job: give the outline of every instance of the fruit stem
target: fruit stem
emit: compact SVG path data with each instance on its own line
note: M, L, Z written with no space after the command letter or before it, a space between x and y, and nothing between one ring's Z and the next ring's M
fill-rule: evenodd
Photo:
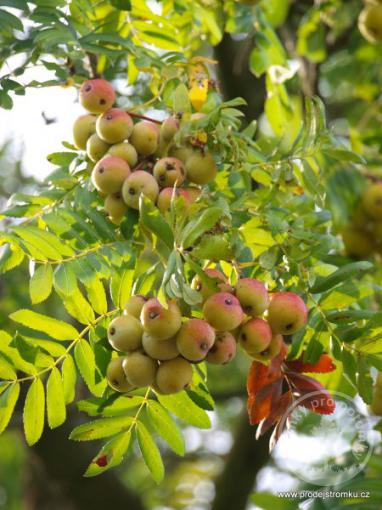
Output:
M161 125L162 123L162 121L157 120L147 116L135 113L129 111L125 111L133 118L135 118L145 120Z

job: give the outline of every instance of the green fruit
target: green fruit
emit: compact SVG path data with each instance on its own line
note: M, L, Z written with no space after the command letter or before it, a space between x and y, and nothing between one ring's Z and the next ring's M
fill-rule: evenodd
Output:
M216 176L217 172L217 167L213 157L210 153L202 154L204 153L196 152L189 157L186 161L185 165L187 173L187 177L190 182L201 185L205 185L214 180Z
M119 143L127 139L131 135L133 128L133 122L130 116L124 111L116 108L112 108L98 117L96 125L97 134L104 141L111 144Z
M123 200L121 192L118 192L113 194L108 195L105 199L104 206L105 210L112 220L116 224L120 223L124 216L127 210L127 206Z
M186 189L178 188L167 187L162 190L159 194L157 202L157 206L160 211L164 214L166 212L170 210L173 196L174 194L174 200L175 200L181 197L183 198L183 205L187 210L190 202L188 194Z
M180 160L184 165L188 159L194 154L194 152L192 148L188 146L183 146L181 147L172 147L169 152L170 156L174 157Z
M361 258L366 258L370 256L373 252L375 248L375 244L372 236L367 231L354 228L352 226L348 226L342 233L342 236L346 252L349 255Z
M185 359L179 357L171 360L162 362L159 367L156 378L156 386L159 392L163 394L173 394L179 392L188 387L192 379L193 372L191 364Z
M144 332L142 340L143 347L145 352L152 358L160 361L164 361L168 360L173 359L179 356L179 352L177 348L176 341L175 337L165 340L158 340L154 337L152 337L148 332Z
M155 153L158 147L159 141L159 129L154 123L146 121L142 121L135 124L129 141L135 148L139 154L143 156L147 156L151 155Z
M229 331L234 329L240 325L244 318L244 314L239 302L236 297L229 293L224 292L220 292L209 297L204 304L203 311L204 316L208 323L214 328L219 331Z
M126 161L121 158L113 156L104 156L95 166L92 172L92 181L96 189L104 193L109 194L120 192L124 182L131 174L130 168Z
M206 321L199 319L191 319L183 323L176 337L176 341L179 352L183 357L190 361L197 362L202 361L206 356L209 350L213 346L215 339L215 333L211 326Z
M135 317L131 315L125 315L116 318L111 321L108 327L108 340L112 347L117 350L123 352L130 352L141 348L143 329L140 321Z
M162 140L166 143L168 143L172 140L179 129L179 120L174 117L169 117L163 121L160 130L160 136Z
M215 343L210 349L205 360L209 363L223 365L227 364L235 358L236 352L237 347L236 340L233 335L229 332L218 332L216 335Z
M176 335L180 328L182 316L178 306L175 301L170 301L167 309L160 303L158 299L154 298L145 303L142 309L140 319L146 332L158 340L166 340Z
M283 335L291 335L302 329L306 324L308 316L308 310L303 300L297 295L291 292L276 292L271 297L271 301L268 310L268 322L274 334L275 333L279 333Z
M115 99L115 93L111 84L105 80L101 79L92 79L84 82L80 88L79 99L82 106L91 113L102 113L110 109L114 103Z
M366 213L369 216L373 219L376 220L382 219L382 182L371 184L368 188L364 193L362 199L363 206Z
M81 116L77 118L73 126L73 136L74 144L76 148L82 150L86 150L87 140L96 132L96 117L90 114L86 114Z
M377 43L382 42L382 5L367 5L362 11L359 17L358 24L359 29L361 33L365 38L367 40L372 43Z
M271 328L267 322L260 318L252 318L242 326L239 336L239 340L240 344L246 352L253 354L257 354L266 350L270 344L272 339L272 332Z
M106 376L108 383L115 391L122 392L127 392L135 388L127 381L122 365L124 359L123 357L119 357L111 360L107 368L106 372Z
M153 169L153 174L159 184L162 188L171 187L175 185L180 186L184 181L186 176L186 172L183 163L179 160L175 158L171 157L166 157L158 160Z
M132 315L138 319L140 319L141 309L142 311L143 306L149 299L147 296L143 295L132 295L127 301L124 308L126 314Z
M127 142L124 142L112 145L108 151L108 155L119 157L125 160L129 164L130 168L134 168L138 161L138 155L136 150L133 145Z
M241 278L236 285L236 295L245 313L250 316L255 317L263 314L268 307L269 303L269 296L266 288L264 284L256 279L248 278Z
M141 387L150 386L154 382L158 367L158 363L144 353L136 351L126 356L123 361L123 369L129 383L137 387Z
M142 194L155 203L159 193L159 188L157 182L153 176L147 172L142 170L139 170L132 173L124 183L122 189L122 195L125 202L128 206L135 209L139 210L139 199Z
M110 145L100 139L98 135L95 133L87 140L86 147L87 154L91 161L96 162L100 160L107 152L110 146Z
M192 280L191 284L191 288L201 293L203 303L211 296L215 294L221 290L220 286L223 284L225 290L228 285L228 281L225 275L220 271L216 269L212 268L208 268L204 270L205 274L211 278L215 278L218 282L210 287L206 284L202 282L201 278L197 274Z

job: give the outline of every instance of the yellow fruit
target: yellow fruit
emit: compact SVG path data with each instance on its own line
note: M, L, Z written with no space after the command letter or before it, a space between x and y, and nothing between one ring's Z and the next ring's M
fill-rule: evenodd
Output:
M138 161L138 155L136 150L133 145L127 142L123 142L121 143L115 144L110 147L107 153L108 155L119 157L125 160L129 165L132 170L135 167Z
M303 300L297 295L291 292L276 292L271 297L271 301L269 306L267 319L269 324L272 329L273 333L279 333L285 335L292 335L304 327L307 321L308 315L308 310Z
M156 381L156 386L161 394L171 394L179 392L188 387L191 382L193 373L191 364L185 359L179 357L174 359L161 363L157 372Z
M364 193L362 199L362 203L365 211L368 216L375 220L382 219L382 182L371 184Z
M108 383L115 391L122 392L127 392L135 388L127 381L122 364L124 359L123 357L119 357L111 360L107 368L106 372L106 376Z
M187 177L190 182L201 185L205 185L214 180L216 176L217 172L217 167L213 157L210 153L194 152L186 161L185 165L187 173Z
M114 103L115 99L115 93L111 84L105 80L101 79L92 79L84 82L80 89L79 96L80 102L85 109L92 113L102 113L110 109Z
M159 184L162 188L171 187L175 185L180 186L184 182L186 175L186 171L182 162L176 158L170 157L166 157L158 160L153 169L153 174Z
M244 318L244 314L239 302L236 297L229 293L224 292L220 292L209 297L204 304L203 309L203 313L205 318L210 325L218 331L229 331L234 329L240 325Z
M267 364L275 357L280 353L283 342L283 336L279 334L275 334L272 338L270 343L267 348L263 351L258 353L250 352L252 351L246 351L254 360L262 362L263 364Z
M86 149L88 157L94 162L98 161L106 154L110 147L110 145L100 139L98 135L95 132L87 141L86 145Z
M81 116L77 118L73 126L73 138L74 144L76 148L82 150L86 150L86 145L89 138L95 133L96 127L96 117L90 114L86 114Z
M373 43L377 43L382 42L382 5L367 5L362 11L359 17L358 23L359 29L362 34L369 42Z
M169 117L163 121L160 130L160 136L164 143L168 143L172 140L179 129L179 120L174 117Z
M375 247L373 239L371 235L367 231L356 229L350 226L349 226L342 232L342 236L345 248L347 254L361 258L366 258L370 256L373 252Z
M124 308L125 314L129 314L139 319L143 306L149 299L147 296L143 295L132 295L127 301Z
M133 131L129 141L135 148L139 154L143 156L147 156L151 155L155 153L158 147L159 141L159 129L154 123L146 121L141 121L134 125Z
M129 165L121 158L113 156L106 156L96 164L92 172L92 181L97 190L107 194L117 193L117 192L121 191L124 181L129 177L131 173Z
M169 152L170 156L177 158L185 164L188 159L194 154L194 152L192 148L188 146L183 146L181 147L172 147Z
M164 361L168 360L173 359L179 356L179 352L177 348L176 341L175 337L165 340L159 340L152 336L148 333L144 332L142 339L142 343L144 351L152 358L160 361Z
M158 340L166 340L175 336L181 326L181 320L182 316L178 306L175 301L170 301L167 309L160 303L158 299L153 298L144 304L141 313L140 319L146 332Z
M125 315L116 318L111 321L108 328L108 340L112 347L117 350L123 352L130 352L139 349L142 344L142 339L143 329L140 321L135 317L131 315Z
M128 206L135 209L139 210L139 199L142 194L155 203L159 193L159 189L156 179L149 173L142 170L137 170L130 175L123 184L122 191L122 195L125 202Z
M201 293L202 298L202 302L205 302L207 298L215 294L221 290L220 286L223 284L226 291L225 286L228 285L228 281L225 275L220 271L216 269L212 268L208 268L203 271L209 277L217 279L219 282L214 286L210 287L203 283L200 277L197 275L194 277L191 283L191 288Z
M144 353L138 351L127 355L123 361L123 369L129 383L137 387L141 387L150 386L154 382L158 367L158 363Z
M111 144L119 143L127 139L131 135L133 128L133 122L130 116L124 111L116 108L112 108L98 117L96 125L97 134L104 141Z
M229 363L235 357L237 345L236 340L233 335L229 332L218 332L216 335L215 343L210 349L205 360L209 363L214 364L219 364L224 365Z
M194 318L196 319L190 319L183 324L177 334L176 339L177 347L180 354L189 361L198 362L203 360L214 343L215 339L215 333L211 326L206 321Z
M246 352L253 354L257 354L266 350L270 344L272 339L272 331L267 321L260 318L252 318L242 326L239 336L239 340L240 344Z
M235 290L236 290L236 296L246 314L255 317L263 314L268 307L269 303L269 296L266 288L264 284L256 279L248 278L242 278L237 282Z

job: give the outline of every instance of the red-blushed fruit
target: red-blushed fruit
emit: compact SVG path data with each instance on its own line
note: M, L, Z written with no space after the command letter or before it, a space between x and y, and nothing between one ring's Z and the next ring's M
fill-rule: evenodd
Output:
M127 380L122 366L124 357L119 357L111 360L107 368L106 372L106 376L108 383L115 391L122 392L127 392L135 388Z
M158 340L145 331L142 338L142 343L144 351L152 358L161 361L166 361L175 358L179 356L179 352L177 348L176 341L176 337L171 338L166 340Z
M229 285L227 277L223 273L217 269L213 268L205 268L204 273L208 276L219 280L222 282L217 284L216 288L211 288L206 284L202 282L201 278L197 275L192 279L191 288L201 293L202 298L202 302L204 302L211 296L215 294L220 290L226 291ZM221 284L224 287L221 290Z
M242 325L239 337L239 342L245 351L251 354L257 354L267 349L271 343L272 337L272 331L267 321L260 318L251 318L249 321Z
M203 313L205 318L210 325L218 331L229 331L234 329L241 324L244 318L244 314L239 302L236 297L229 293L225 292L220 292L209 297L204 304L203 309Z
M88 138L86 145L86 150L87 154L91 161L96 162L98 161L106 154L110 147L110 145L100 139L98 135L95 133Z
M158 367L158 363L144 353L137 351L126 356L123 361L123 369L129 383L137 387L141 387L150 386L154 382Z
M137 294L139 295L134 295L129 298L126 303L124 308L124 312L125 314L129 314L137 318L138 319L140 319L141 309L142 311L143 305L150 299L146 296Z
M111 84L105 80L101 79L95 79L91 80L88 80L83 83L80 89L79 98L81 105L87 110L92 113L102 113L110 109L114 103L115 99L115 93Z
M165 157L158 160L153 169L153 174L156 179L158 183L162 188L171 187L177 184L177 186L181 185L184 181L186 176L186 172L184 166L182 162L176 158L170 157Z
M308 313L307 307L301 297L291 292L275 292L271 297L271 301L268 310L268 315L267 320L274 333L279 333L285 335L292 335L304 327L307 321Z
M203 360L214 343L215 339L215 333L213 329L205 320L193 318L186 321L182 325L176 336L176 340L178 351L183 357L192 362L198 362Z
M130 168L126 161L121 158L113 156L104 156L95 166L92 172L92 181L97 190L109 194L120 192L124 182L131 174Z
M112 108L98 117L96 125L97 134L102 139L108 143L112 144L119 143L127 139L131 135L133 128L133 122L130 116L123 110L116 108Z
M216 176L217 172L217 167L213 157L210 153L194 152L186 161L185 165L187 173L187 177L190 182L201 185L205 185L214 180Z
M184 207L187 209L190 203L190 200L186 189L178 188L167 187L162 190L159 194L157 202L157 206L159 210L163 213L167 212L171 207L171 203L173 195L175 200L180 197L183 197Z
M238 280L235 288L237 297L245 313L253 317L262 315L269 305L269 296L265 285L261 282L252 278L243 278Z
M82 150L86 150L86 145L89 138L95 133L96 129L96 116L89 114L78 117L74 123L73 128L73 138L74 144L76 148Z
M254 360L259 361L264 364L269 364L269 362L279 354L284 343L283 336L279 334L274 334L268 347L263 351L259 353L254 353L247 351L247 352Z
M139 199L142 194L150 200L155 203L159 193L159 188L156 180L152 175L145 171L141 170L137 170L130 175L123 184L122 191L123 198L126 204L130 207L139 210Z
M179 120L174 117L169 117L162 122L160 130L160 136L162 140L166 143L168 143L172 140L179 129Z
M140 319L143 325L145 331L158 340L166 340L176 335L180 328L182 316L179 307L175 301L170 301L168 304L168 308L163 307L157 298L152 298L144 304L141 313Z
M159 129L154 123L146 121L142 121L135 124L129 141L135 148L139 154L143 156L147 156L151 155L155 153L158 147L159 141Z
M158 369L154 388L156 388L160 394L172 394L177 393L188 387L192 379L193 372L191 364L186 360L180 357L171 360L162 362Z
M143 329L140 321L135 317L131 315L124 315L116 318L111 321L108 327L108 338L109 342L114 349L123 352L130 352L135 350L141 348L142 342Z
M235 355L236 355L237 345L235 337L229 332L218 332L216 335L215 343L210 349L205 360L209 363L223 365L227 364L234 359Z
M105 199L104 206L105 210L110 217L114 223L119 224L123 218L127 210L127 206L123 200L121 192L108 195Z
M132 170L135 167L138 161L138 155L136 150L133 145L127 142L123 142L112 145L107 152L108 155L115 156L119 157L125 160L129 165Z
M363 207L367 215L373 219L376 220L382 219L382 182L376 182L378 183L371 184L366 190L363 195L362 200ZM381 29L382 32L382 26Z
M361 258L367 258L374 252L375 248L375 241L372 235L368 231L350 226L347 226L342 232L342 236L345 248L346 254L356 257Z

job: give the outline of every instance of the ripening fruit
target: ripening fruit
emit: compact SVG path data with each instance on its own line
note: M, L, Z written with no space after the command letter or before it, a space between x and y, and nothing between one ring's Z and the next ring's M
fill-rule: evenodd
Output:
M370 233L365 230L358 229L348 225L342 233L342 236L346 252L349 255L361 258L366 258L370 256L373 252L375 247L373 238Z
M134 171L124 183L122 189L122 195L124 200L128 206L135 209L139 210L139 199L141 194L142 194L155 203L159 193L158 183L152 175L145 171L141 170Z
M273 332L285 335L292 335L304 327L307 321L308 314L308 310L303 300L297 295L291 292L276 292L271 297L271 301L268 310L268 315L267 320Z
M141 309L142 311L143 306L149 299L147 296L143 295L132 295L127 301L124 308L124 313L127 314L131 315L137 318L138 319L140 319Z
M181 147L175 147L171 148L169 152L170 156L177 158L185 164L188 159L194 154L194 152L192 148L188 146L185 146Z
M146 121L142 121L135 124L129 141L136 149L139 154L143 156L147 156L151 155L155 153L158 147L159 141L159 129L154 123Z
M102 113L110 109L114 103L115 99L115 93L111 84L105 80L101 79L95 79L91 80L88 80L83 83L80 89L79 98L81 105L87 110L92 113Z
M86 151L89 158L94 162L98 161L106 154L110 147L110 145L100 139L98 135L95 133L87 140L86 147Z
M113 223L118 224L121 222L127 210L127 207L122 197L121 191L116 193L107 195L105 199L104 206L105 211L106 211Z
M368 188L364 193L362 199L363 206L366 213L372 218L376 220L382 219L382 182L371 184Z
M167 309L160 303L158 299L154 298L145 303L142 309L140 319L146 332L158 340L166 340L174 336L180 330L182 316L179 308L175 301L170 301Z
M171 187L177 184L177 186L181 185L184 181L186 176L186 172L183 163L179 160L175 158L171 157L166 157L158 160L153 169L153 174L159 184L162 188Z
M241 278L236 285L236 296L246 314L255 317L263 314L268 307L269 303L269 296L266 288L263 283L255 279L249 278Z
M152 336L148 333L144 331L142 339L142 343L144 351L152 358L160 361L164 361L168 360L173 359L179 356L179 352L176 343L176 339L175 337L165 340L159 340Z
M263 364L267 364L280 353L282 346L284 342L283 339L283 335L277 334L273 336L271 341L268 347L263 351L259 353L254 353L247 351L248 353L254 360L262 362Z
M191 288L201 293L203 303L208 298L213 295L221 289L221 284L217 282L216 288L211 288L202 282L201 278L196 274L191 283ZM214 268L208 268L203 271L207 274L206 275L212 278L215 278L221 281L224 286L224 290L226 290L226 284L228 287L228 281L225 275L220 271Z
M205 318L212 327L219 331L226 331L233 330L243 322L244 314L239 302L236 297L231 294L224 292L220 292L209 297L204 304L203 309L203 313Z
M267 349L271 342L272 338L272 331L268 322L260 318L252 318L242 326L239 336L239 342L245 351L252 354L257 354L262 352Z
M171 360L162 362L158 369L156 379L156 386L159 392L163 394L171 394L179 392L188 387L191 382L193 373L191 364L186 360L180 357Z
M204 320L200 319L191 319L183 323L176 337L177 348L182 356L188 360L194 362L198 362L203 360L214 343L215 339L215 333L211 326Z
M106 372L106 376L108 383L115 391L122 392L127 392L135 388L127 381L122 364L125 357L119 357L111 360L107 368Z
M92 172L92 181L97 190L107 194L116 193L120 191L124 182L131 174L130 168L126 161L120 158L113 156L104 156L95 166Z
M162 140L166 143L168 143L172 140L179 129L179 121L177 118L173 117L169 117L163 121L160 130L160 136Z
M215 343L210 349L205 360L209 363L223 365L227 364L234 359L236 353L237 345L235 337L229 332L218 332L216 335Z
M129 383L137 387L141 387L150 386L154 382L158 367L158 363L144 353L138 351L127 355L123 360L123 369Z
M217 171L217 167L213 157L209 152L205 154L198 152L194 152L186 161L185 165L187 173L188 180L196 184L204 185L212 181L216 177Z
M102 139L108 143L112 144L121 142L127 139L131 135L133 128L133 122L130 116L123 110L116 108L112 108L98 117L96 125L97 134Z
M125 160L129 164L130 168L134 168L138 161L138 155L136 150L133 145L127 142L123 142L121 143L115 144L110 147L107 153L109 155L119 157Z
M74 123L73 128L73 138L74 144L76 148L82 150L86 150L86 145L89 138L95 133L96 129L96 116L89 114L78 117Z
M159 194L157 204L158 209L163 213L171 209L171 203L173 195L175 199L181 197L184 199L184 205L187 209L190 203L190 201L187 189L179 188L165 187Z
M382 5L367 5L362 11L359 17L358 24L359 29L362 34L369 42L374 43L382 42Z
M112 347L117 350L123 352L129 352L140 348L142 344L142 339L143 329L139 320L135 317L131 315L124 315L116 318L111 321L108 327L108 340Z

